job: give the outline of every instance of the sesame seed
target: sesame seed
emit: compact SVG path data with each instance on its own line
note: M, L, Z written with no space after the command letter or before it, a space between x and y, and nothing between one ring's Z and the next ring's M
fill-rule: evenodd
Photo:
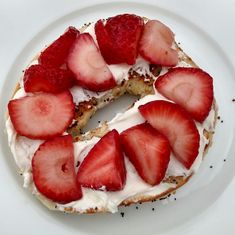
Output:
M211 166L210 164L210 168L213 168L212 164Z
M137 211L139 208L137 205L136 207Z
M156 210L154 209L156 208L152 208L152 211Z
M226 159L222 160L225 162L226 162Z

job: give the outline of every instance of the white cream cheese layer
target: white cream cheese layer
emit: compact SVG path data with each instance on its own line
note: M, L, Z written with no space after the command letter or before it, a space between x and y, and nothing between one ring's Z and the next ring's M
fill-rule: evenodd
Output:
M112 192L100 191L89 189L83 189L84 197L80 200L63 205L57 204L58 210L64 210L65 207L71 207L78 211L86 211L89 207L106 208L112 212L116 212L118 209L118 205L124 200L132 196L151 195L155 195L160 194L171 188L177 187L175 184L163 183L163 182L156 186L149 185L141 179L133 166L125 156L125 161L127 172L127 180L124 189L118 192ZM207 120L202 124L196 123L200 136L200 144L199 153L192 167L188 171L171 153L171 159L165 176L189 176L193 172L197 171L201 163L205 146L209 142L203 135L203 130L207 127L213 127L214 113L212 109ZM119 133L132 126L145 122L145 121L139 113L138 108L139 106L154 100L164 99L159 93L154 95L149 95L136 102L132 108L123 113L117 114L111 121L107 123L110 130L116 129ZM74 144L75 148L75 161L82 161L93 146L98 142L99 138L93 137L91 140L78 142Z
M118 192L96 191L98 190L87 189L83 188L83 199L66 204L57 204L57 209L62 210L66 207L71 207L81 212L93 207L102 208L106 208L112 212L116 212L120 203L124 200L132 196L141 195L154 195L159 194L176 185L167 183L162 183L154 187L145 183L138 175L132 164L125 157L125 161L127 170L127 180L124 189ZM26 137L18 136L9 118L6 123L10 147L16 162L24 178L24 187L31 187L33 183L31 169L31 160L36 150L43 141L39 140L31 140ZM205 146L209 142L203 135L203 129L211 130L213 126L214 116L214 112L212 109L206 120L202 124L196 123L200 136L200 147L198 156L190 170L187 170L171 153L171 159L167 171L166 176L180 176L178 175L187 176L193 172L197 171L201 163ZM139 113L137 108L140 106L154 100L167 100L159 94L154 95L149 95L144 97L135 103L133 107L127 110L123 113L118 113L112 120L107 123L109 130L116 129L119 133L130 127L144 122L145 121ZM74 143L74 149L75 163L78 161L82 161L93 146L98 142L99 138L94 137L90 140L86 141L81 141ZM16 94L16 97L21 97L24 93L21 88ZM37 190L34 192L40 194Z
M84 212L90 208L106 209L111 212L116 212L118 209L118 205L124 200L134 196L146 195L153 195L160 194L171 188L177 187L175 184L163 183L163 182L156 186L149 185L140 178L135 169L125 156L125 161L127 172L126 184L123 190L116 192L111 192L95 190L83 188L83 195L82 199L66 204L56 204L58 210L63 210L67 207L72 207L75 211ZM20 171L23 175L24 181L24 187L34 188L33 193L40 194L37 190L32 179L31 164L32 157L37 149L43 141L41 140L32 140L26 137L17 135L9 117L6 122L6 128L8 136L8 142L16 163ZM207 118L202 124L196 122L196 125L200 135L200 146L198 155L190 170L188 170L171 154L170 162L165 176L187 176L197 171L201 163L205 146L208 144L208 140L204 137L203 132L204 128L210 132L213 128L215 113L212 109ZM130 127L144 122L145 121L138 111L139 106L154 100L168 100L155 91L155 95L149 95L144 97L138 101L129 109L122 113L118 113L111 121L107 122L109 130L115 129L120 133L124 130ZM143 58L139 57L137 60L135 65L131 66L123 64L119 65L110 65L109 67L114 76L114 77L118 84L124 79L128 79L128 72L131 67L140 74L147 74L152 75L149 69L149 64ZM81 141L74 143L74 151L75 163L78 161L82 161L93 146L98 142L99 138L93 137L91 140ZM94 97L98 98L103 96L106 92L92 92L77 86L75 86L70 89L73 99L76 104L90 99ZM26 95L21 81L21 87L15 94L13 99L19 98ZM94 30L94 24L91 24L85 31L90 33L96 42ZM191 66L184 62L180 62L178 66L186 67ZM164 68L161 73L162 74L168 70ZM33 61L32 64L38 63L37 61Z

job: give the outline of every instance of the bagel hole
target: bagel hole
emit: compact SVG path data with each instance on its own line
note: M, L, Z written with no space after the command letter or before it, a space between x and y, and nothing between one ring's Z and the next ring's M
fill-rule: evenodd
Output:
M126 111L129 107L131 107L136 100L138 100L138 98L139 97L127 94L125 95L124 95L119 98L111 103L107 104L106 106L101 109L98 110L92 117L87 124L82 130L84 132L90 131L106 121L108 122L109 121L113 119L116 115L118 113Z

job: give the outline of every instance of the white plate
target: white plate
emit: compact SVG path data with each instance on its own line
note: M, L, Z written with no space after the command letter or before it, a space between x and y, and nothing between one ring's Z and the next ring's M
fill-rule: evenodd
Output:
M40 32L29 42L16 59L5 80L1 93L1 114L3 118L7 103L18 79L22 75L21 71L42 48L61 34L68 25L80 27L83 23L93 21L120 13L130 12L160 20L170 26L176 34L176 40L180 42L182 47L196 62L202 68L211 74L214 78L215 95L219 108L219 114L223 123L218 122L214 139L214 143L200 169L190 182L169 199L167 204L162 202L146 203L138 206L138 211L135 206L128 208L121 208L120 212L126 213L123 219L119 213L113 215L106 214L91 216L85 215L81 216L67 215L51 212L46 209L29 193L21 187L22 182L16 173L16 168L7 145L6 135L1 132L1 155L4 156L2 176L0 180L4 185L9 184L7 190L18 200L12 200L5 198L6 203L5 207L12 212L17 220L17 226L15 231L22 231L26 228L36 228L37 234L56 232L58 234L137 234L158 234L169 231L197 215L211 205L221 194L234 176L235 158L234 124L235 111L233 102L235 82L232 66L220 47L203 31L185 18L153 5L137 3L106 3L77 10L60 18L49 25ZM1 129L4 129L4 122L1 118ZM12 221L8 220L4 223L11 225ZM112 106L110 112L115 111ZM230 163L225 164L224 159Z

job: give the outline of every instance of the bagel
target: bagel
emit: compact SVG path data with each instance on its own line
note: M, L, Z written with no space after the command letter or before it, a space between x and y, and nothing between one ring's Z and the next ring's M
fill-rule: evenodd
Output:
M90 189L83 189L83 199L65 204L55 202L49 199L39 192L33 181L32 176L31 157L29 151L36 152L37 147L43 142L40 140L30 140L17 134L9 116L8 117L6 123L9 144L20 173L24 178L24 187L26 187L47 207L52 210L56 210L71 213L81 213L117 212L119 206L127 206L136 203L151 201L163 198L172 193L189 181L199 166L202 160L198 158L203 158L212 144L212 140L217 117L217 108L215 98L210 112L205 122L210 123L207 125L201 125L200 141L204 143L200 145L201 151L201 156L197 157L194 164L195 169L188 170L186 174L171 175L167 173L160 185L150 187L144 192L132 192L129 196L122 195L122 192L109 192L97 191ZM83 88L82 91L87 97L83 100L75 101L75 115L73 121L65 131L73 136L74 145L84 145L88 143L92 146L107 133L111 131L110 127L117 116L110 121L105 120L96 128L85 133L83 131L92 116L99 110L108 105L122 96L128 94L136 96L139 100L126 109L129 111L146 97L151 100L154 95L158 93L154 88L154 83L160 75L166 74L170 67L166 67L147 63L148 68L148 72L142 72L140 68L135 65L128 68L127 79L123 79L115 86L111 89L103 92L99 92L97 96L94 91L86 95ZM179 61L176 67L186 67L199 68L196 64L179 46L175 41L172 45L177 52ZM25 96L24 88L21 82L16 87L12 99L16 99ZM125 159L127 165L127 177L129 177L128 170L135 173L135 179L141 180L133 167L129 161ZM89 23L82 27L80 32L92 32L94 25ZM25 154L21 160L17 157L17 151L22 151L22 147ZM70 89L72 94L81 88L76 86ZM38 63L39 55L34 58L31 64ZM121 196L117 199L114 195L114 201L108 199L114 194ZM148 18L144 18L146 23ZM26 149L31 147L30 151ZM160 191L157 187L161 187ZM139 58L140 62L143 59Z

